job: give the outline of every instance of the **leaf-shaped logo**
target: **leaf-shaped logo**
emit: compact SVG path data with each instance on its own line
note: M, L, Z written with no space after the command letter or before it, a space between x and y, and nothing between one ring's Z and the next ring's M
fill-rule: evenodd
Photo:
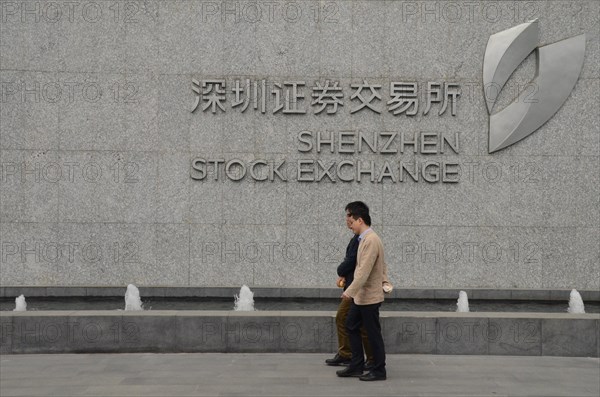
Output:
M488 40L483 65L483 78L484 88L494 88L492 97L489 89L486 98L487 109L490 116L489 139L489 153L503 149L530 135L550 119L562 106L572 91L579 77L583 64L585 49L585 34L579 35L545 46L537 47L539 36L538 20L534 20L492 35ZM526 92L521 92L518 98L505 108L497 113L491 114L498 95L506 82L519 65L532 51L536 51L537 59L537 72L531 83L536 87L539 99L535 101L526 101Z

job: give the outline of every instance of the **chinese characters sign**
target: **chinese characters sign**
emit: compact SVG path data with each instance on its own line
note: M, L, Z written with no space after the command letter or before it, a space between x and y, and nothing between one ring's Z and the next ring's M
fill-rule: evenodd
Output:
M385 111L395 115L415 116L420 112L423 116L429 114L434 104L439 106L438 115L442 115L448 110L452 117L456 115L457 102L460 95L460 87L458 83L442 82L428 82L424 88L415 82L393 81L389 83L389 98L382 98L382 84L369 83L365 78L361 83L350 84L345 91L338 81L316 81L310 85L303 81L291 81L275 82L267 86L266 80L235 79L229 88L225 79L208 79L200 81L193 78L192 85L194 100L191 111L195 112L199 110L209 113L225 112L228 107L237 108L243 113L250 109L259 113L303 114L310 113L335 115L341 106L350 106L350 114L365 110L380 114ZM425 89L425 103L419 103L419 88ZM227 103L227 91L230 91L234 99Z
M435 154L459 153L459 132L420 131L412 133L404 131L379 131L370 135L362 131L314 131L302 130L297 133L297 151L303 155L312 155L312 158L276 159L257 158L253 160L196 157L192 161L190 173L193 180L220 180L285 181L294 180L298 182L354 182L369 181L373 183L415 181L457 183L460 177L459 165L454 159L444 158L437 161L428 156ZM396 116L421 116L444 115L457 116L457 103L461 93L459 83L432 81L421 83L408 81L370 82L366 79L345 84L329 79L308 82L303 80L288 80L272 82L267 79L192 79L193 104L190 112L208 117L233 110L239 113L290 115L336 115L343 107L350 116L363 111L379 115L386 113ZM349 155L360 156L369 153L385 156L382 160L348 158ZM319 158L322 151L339 154L344 159L324 160ZM409 156L408 152L429 157L424 159ZM392 160L392 156L403 156Z

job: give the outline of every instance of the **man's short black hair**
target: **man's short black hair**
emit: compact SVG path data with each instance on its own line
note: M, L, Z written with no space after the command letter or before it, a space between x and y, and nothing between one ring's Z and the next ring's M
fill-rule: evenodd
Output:
M371 220L368 206L364 202L360 201L356 201L350 203L346 205L345 210L356 220L362 218L366 225L369 226L371 225Z
M360 201L353 201L355 202L348 203L345 208L345 210L352 214L355 212L353 210L363 209L367 211L368 213L369 209L368 207L364 202Z

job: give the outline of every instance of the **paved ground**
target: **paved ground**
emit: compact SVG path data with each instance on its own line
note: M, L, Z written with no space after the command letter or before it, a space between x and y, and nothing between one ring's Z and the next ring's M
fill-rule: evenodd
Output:
M335 374L336 367L327 367L322 363L329 355L317 354L206 354L67 354L45 355L3 355L0 359L0 396L271 396L488 396L600 396L600 359L587 358L472 356L388 355L388 381L364 383L355 378L338 378Z

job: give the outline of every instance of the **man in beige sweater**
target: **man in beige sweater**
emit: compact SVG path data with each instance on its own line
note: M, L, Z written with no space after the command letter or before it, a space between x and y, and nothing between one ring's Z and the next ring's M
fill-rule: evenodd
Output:
M356 268L354 274L354 280L350 286L342 295L342 299L351 299L352 303L347 317L346 326L349 334L352 353L352 360L346 369L337 371L337 375L341 377L357 377L361 380L365 381L386 380L385 351L379 318L379 307L384 300L383 281L386 276L383 245L378 235L370 228L371 222L369 213L358 208L352 215L351 227L355 234L359 235L359 244ZM364 354L360 331L361 326L365 327L373 353L373 365L370 372L363 376Z

